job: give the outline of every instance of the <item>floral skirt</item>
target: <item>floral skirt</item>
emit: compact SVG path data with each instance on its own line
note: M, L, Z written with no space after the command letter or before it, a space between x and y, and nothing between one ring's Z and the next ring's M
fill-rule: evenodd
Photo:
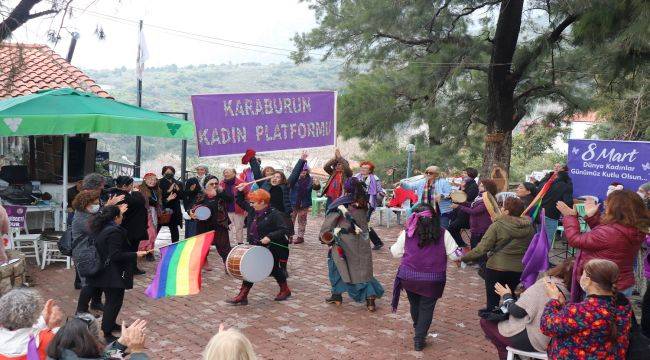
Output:
M333 260L328 256L328 270L332 293L337 294L342 294L345 292L356 302L360 303L371 297L378 298L382 297L384 293L384 289L380 283L374 277L370 280L364 283L352 284L344 282Z

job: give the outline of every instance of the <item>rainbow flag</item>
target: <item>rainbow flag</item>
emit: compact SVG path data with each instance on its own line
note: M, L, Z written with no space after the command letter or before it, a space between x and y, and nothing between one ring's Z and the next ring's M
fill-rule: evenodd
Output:
M201 270L203 266L209 249L213 241L215 231L204 233L188 239L160 248L161 255L161 259L158 264L156 274L151 283L145 291L146 296L157 299L163 297L193 295L199 293L202 281L201 274Z

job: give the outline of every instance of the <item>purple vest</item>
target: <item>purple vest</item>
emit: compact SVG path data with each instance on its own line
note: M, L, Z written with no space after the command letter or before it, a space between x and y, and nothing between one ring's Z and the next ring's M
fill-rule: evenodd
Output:
M441 229L441 233L440 238L437 243L430 244L421 249L418 245L419 239L417 232L411 237L406 236L404 253L399 270L400 278L407 280L415 280L444 281L446 272L447 262L447 257L444 239L444 229Z

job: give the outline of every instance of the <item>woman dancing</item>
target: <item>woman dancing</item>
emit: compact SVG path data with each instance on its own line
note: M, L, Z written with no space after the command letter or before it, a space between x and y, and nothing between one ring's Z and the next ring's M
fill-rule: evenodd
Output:
M154 173L148 173L143 177L144 182L138 189L147 201L148 221L147 234L148 232L148 239L141 242L139 246L139 250L146 251L154 249L155 243L158 233L158 216L162 211L162 192L159 186L158 179ZM149 261L155 261L153 252L151 252L146 255L146 259ZM170 195L169 200L175 199L175 195Z
M375 300L383 295L384 290L380 283L374 278L373 273L372 255L369 241L367 216L368 208L368 198L363 183L355 178L348 178L344 186L345 195L332 202L328 208L325 220L321 228L320 235L321 242L330 246L328 253L328 268L332 294L325 302L338 305L342 304L342 293L347 291L351 298L357 302L366 301L367 310L373 313L376 309Z
M276 301L283 301L291 296L291 291L288 286L285 273L282 266L288 260L289 252L288 242L289 229L283 215L277 210L270 206L270 195L266 190L258 189L248 194L248 203L244 197L245 184L238 185L237 204L248 212L248 216L246 222L248 230L248 234L247 239L249 244L267 247L272 253L274 262L271 274L280 286L280 291L274 299ZM234 298L226 301L233 305L248 305L247 295L254 284L245 280L242 284L239 294Z
M197 235L211 231L215 231L213 242L217 249L217 251L225 264L226 259L231 249L228 230L230 222L227 210L227 204L233 202L233 198L232 194L224 190L219 184L219 180L214 175L207 175L205 179L204 193L198 195L193 209L190 212L190 217L198 222L196 224ZM210 217L204 220L198 219L195 213L195 209L200 206L206 206L210 211ZM213 267L209 265L207 257L204 266L204 270L208 271L212 271Z

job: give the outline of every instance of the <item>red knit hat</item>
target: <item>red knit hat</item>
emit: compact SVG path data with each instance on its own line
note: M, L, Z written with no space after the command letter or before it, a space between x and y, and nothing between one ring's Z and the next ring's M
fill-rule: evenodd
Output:
M254 156L255 158L256 153L255 150L251 149L247 149L245 155L243 156L241 161L243 165L247 165Z

